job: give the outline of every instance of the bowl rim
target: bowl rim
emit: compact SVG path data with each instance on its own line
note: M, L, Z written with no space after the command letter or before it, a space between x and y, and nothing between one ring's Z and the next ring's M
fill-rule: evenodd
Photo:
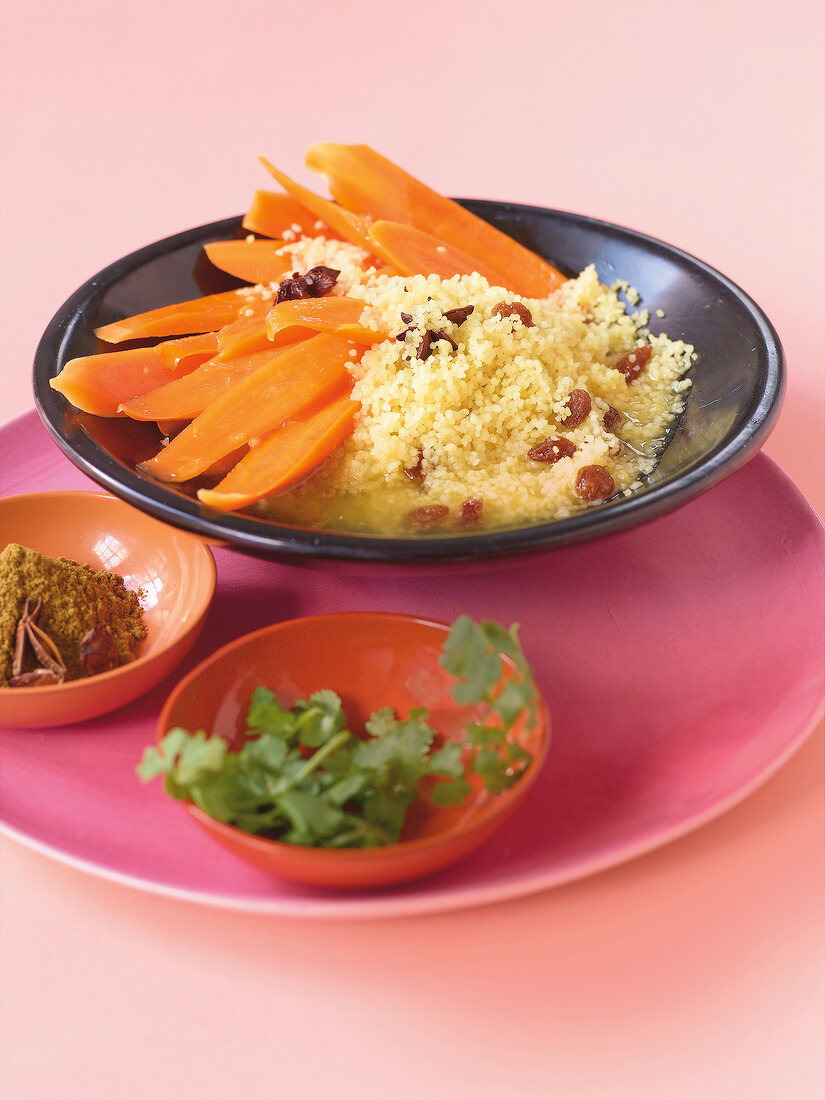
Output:
M641 494L612 500L565 518L519 528L460 535L397 537L346 533L288 526L239 513L218 513L117 461L86 432L73 432L68 439L61 429L66 400L49 386L75 325L82 320L91 303L106 289L144 265L195 243L234 237L241 227L242 215L204 224L157 240L111 263L79 287L56 312L40 339L34 358L33 387L37 411L56 444L78 468L114 495L169 524L246 551L271 557L393 564L439 564L485 560L538 552L612 534L650 520L686 502L731 474L758 452L776 422L785 388L784 354L777 332L761 308L744 290L712 266L680 249L645 233L586 215L546 207L493 200L461 199L455 200L495 224L497 214L549 216L645 247L650 253L690 267L724 288L739 304L759 331L765 356L765 372L760 386L754 388L742 427L721 441L698 465Z
M202 606L195 605L195 614L188 627L160 649L139 655L131 661L91 677L85 677L56 684L27 687L0 687L0 698L26 699L32 701L44 697L53 698L57 689L63 695L80 694L92 685L97 689L98 685L110 683L130 676L158 659L200 627L213 599L217 581L217 572L214 557L205 541L189 532L179 531L185 538L190 539L195 553L205 553L203 560L209 577L209 581L199 602ZM8 503L56 497L94 499L104 507L116 506L117 510L131 508L126 502L109 493L92 490L42 490L0 497L0 510Z
M537 731L541 739L540 746L517 783L494 797L466 827L456 826L436 834L369 848L335 849L296 845L246 832L232 825L213 818L189 801L183 803L188 812L201 823L235 840L239 837L263 852L279 851L293 859L321 862L332 857L339 863L359 863L386 859L389 852L404 858L443 844L448 838L471 835L510 810L512 803L524 797L542 769L548 755L552 734L550 713L542 692L537 688ZM343 611L301 616L280 621L250 632L227 643L204 659L177 684L164 703L156 722L156 739L159 743L171 727L169 715L179 697L211 667L229 653L267 635L296 629L308 622L322 622L326 620L400 620L411 626L434 628L445 634L450 630L450 624L400 612L368 611Z

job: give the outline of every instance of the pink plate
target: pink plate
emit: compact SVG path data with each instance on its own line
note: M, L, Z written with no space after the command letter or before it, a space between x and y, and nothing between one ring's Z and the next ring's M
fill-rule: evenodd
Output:
M545 767L516 815L484 847L451 869L407 885L368 891L332 891L287 883L222 852L156 784L142 786L133 773L145 745L154 741L156 718L176 679L168 679L137 703L106 717L63 729L0 732L0 822L7 833L45 853L93 873L166 895L246 910L316 918L375 917L449 910L531 893L609 867L663 844L719 814L761 784L803 741L821 714L825 684L821 657L825 614L825 535L818 519L787 477L763 455L730 478L672 514L609 538L481 572L392 577L305 570L217 548L218 586L204 631L179 675L234 637L285 618L344 610L401 611L448 622L462 612L522 624L521 637L553 719L553 743ZM90 484L51 444L33 413L3 428L3 494L46 488L90 488Z

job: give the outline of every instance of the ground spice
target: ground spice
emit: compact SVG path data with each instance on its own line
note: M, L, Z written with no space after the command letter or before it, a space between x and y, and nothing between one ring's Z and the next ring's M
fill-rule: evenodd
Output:
M80 659L80 643L86 633L95 628L106 628L114 640L121 665L133 659L146 631L138 594L127 589L122 578L114 572L100 571L66 558L52 558L12 542L0 554L0 686L7 686L11 677L17 627L28 600L32 606L38 601L43 601L38 625L56 645L66 666L66 681L87 676ZM27 672L37 667L36 659L29 652L22 671Z

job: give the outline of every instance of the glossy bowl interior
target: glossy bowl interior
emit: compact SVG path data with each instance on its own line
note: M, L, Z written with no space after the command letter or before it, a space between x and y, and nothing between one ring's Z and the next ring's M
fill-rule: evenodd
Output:
M202 539L167 525L105 493L64 491L32 493L0 499L0 548L12 541L52 557L61 556L121 574L128 588L144 590L141 599L147 632L136 659L106 673L57 685L22 688L0 688L0 721L3 725L30 728L78 722L111 711L133 701L171 672L189 651L199 635L214 592L216 576L213 556Z
M605 284L624 279L636 288L651 316L650 329L692 343L698 352L688 404L657 467L638 494L600 505L570 518L512 530L390 538L292 527L239 514L222 515L203 508L187 489L154 483L135 466L158 451L159 437L156 427L120 419L110 420L76 412L48 383L69 359L100 350L93 328L124 316L242 284L215 271L203 258L203 243L239 234L240 217L199 227L155 243L116 262L85 284L62 306L44 333L35 358L34 387L38 409L49 432L71 460L106 489L164 521L259 554L291 558L309 566L341 561L403 565L479 561L566 545L618 531L662 514L701 493L744 463L764 443L778 412L783 386L783 356L776 333L759 307L727 278L685 252L637 232L581 215L509 203L461 200L465 206L573 275L592 262Z
M447 737L458 734L475 712L455 704L450 697L451 680L437 662L448 626L398 614L350 612L288 620L249 634L224 647L192 671L173 692L159 717L158 739L176 726L220 734L237 747L243 742L246 712L252 691L260 684L269 687L284 706L319 690L332 689L341 696L351 729L356 732L373 711L388 705L403 715L413 706L428 706L432 726ZM299 882L328 887L375 887L408 880L440 870L477 848L504 824L527 794L544 761L550 738L549 720L542 701L536 728L518 735L534 756L524 776L510 790L494 796L484 792L466 805L441 808L421 800L411 808L401 843L372 849L336 850L301 847L251 835L214 820L192 805L186 807L199 825L228 850L262 869Z

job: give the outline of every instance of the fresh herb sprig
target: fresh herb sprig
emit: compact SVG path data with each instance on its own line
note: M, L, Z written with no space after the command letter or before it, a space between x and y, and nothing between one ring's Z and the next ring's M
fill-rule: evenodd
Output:
M375 712L366 723L366 739L350 732L339 695L322 690L288 708L282 707L268 688L256 687L249 706L245 744L237 752L231 751L225 738L175 727L156 746L148 747L136 771L144 782L163 775L168 795L193 802L209 816L248 832L299 845L339 848L370 847L398 842L410 806L418 798L423 781L428 779L428 797L438 805L461 804L479 782L495 794L516 783L533 757L511 733L522 719L527 731L536 725L537 691L514 626L508 630L491 620L478 623L464 615L452 625L439 662L454 677L453 700L476 709L476 720L467 725L465 741L443 740L429 724L427 708L415 708L401 719L388 707ZM513 662L505 672L504 655Z

